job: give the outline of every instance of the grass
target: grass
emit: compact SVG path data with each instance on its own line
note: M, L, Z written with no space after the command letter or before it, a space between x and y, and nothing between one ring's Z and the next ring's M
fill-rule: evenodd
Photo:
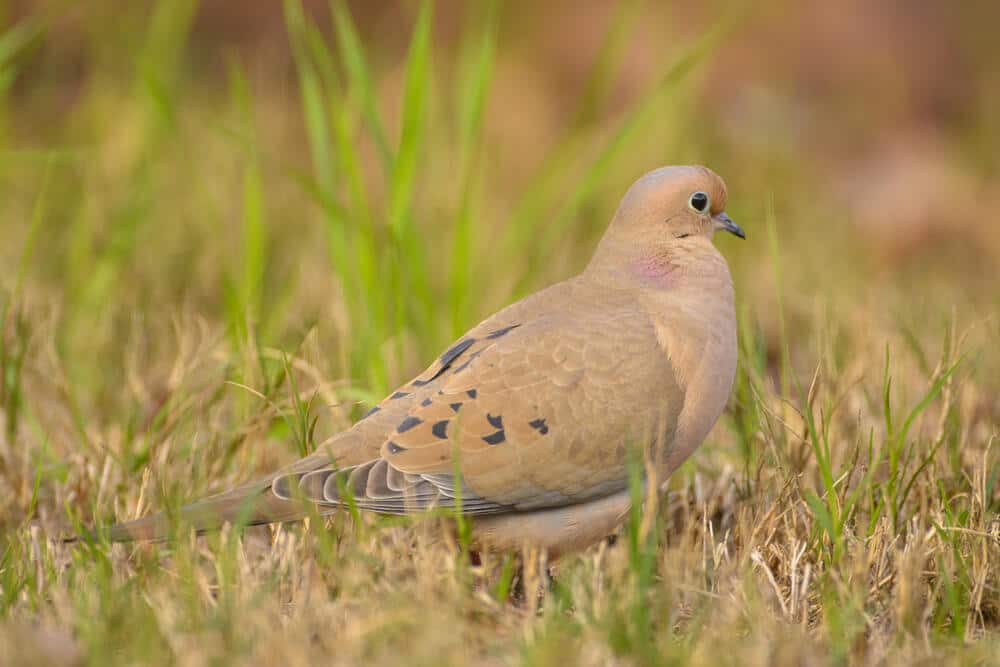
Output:
M333 2L326 21L289 0L282 6L293 62L287 91L253 73L234 51L215 75L201 74L191 32L197 4L167 1L115 15L130 31L108 31L106 15L84 16L88 65L71 114L58 114L45 76L47 15L16 24L0 36L0 383L0 654L8 663L294 664L533 664L991 664L1000 656L1000 414L999 301L959 262L926 249L915 267L881 265L875 241L851 224L804 154L746 146L713 130L693 96L720 43L743 19L723 21L693 42L662 46L644 89L620 109L612 91L643 6L626 2L614 16L579 95L548 144L510 156L494 126L520 106L495 94L513 65L502 5L490 3L471 11L453 48L439 42L432 3L415 6L402 60L372 45L344 3ZM402 521L347 512L294 527L224 532L198 539L181 533L167 545L60 544L58 536L83 525L126 519L232 486L301 455L419 369L460 332L507 302L581 268L626 185L654 164L706 161L730 182L730 212L749 230L749 243L718 240L733 269L739 298L740 366L730 408L701 449L672 477L669 493L635 506L618 541L560 561L549 584L543 555L493 556L474 567L437 519ZM1000 261L1000 244L987 240L978 250Z

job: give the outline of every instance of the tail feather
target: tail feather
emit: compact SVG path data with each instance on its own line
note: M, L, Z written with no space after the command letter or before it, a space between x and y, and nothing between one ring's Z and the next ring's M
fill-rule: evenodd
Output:
M249 526L300 520L309 514L302 504L280 499L272 494L268 486L235 495L231 492L182 507L176 519L163 512L132 521L115 525L110 528L108 537L113 542L136 541L160 541L166 539L174 525L189 527L200 533L216 530L226 523Z
M273 480L288 473L309 471L331 463L331 457L325 453L317 453L305 458L286 468L266 478L254 481L229 491L180 508L178 517L174 517L162 512L132 521L114 525L109 529L108 538L114 542L141 541L163 541L170 535L172 526L181 525L189 527L201 533L219 529L225 522L246 526L295 521L308 517L311 513L328 514L333 508L317 508L297 500L277 497L271 490ZM79 537L70 537L65 542L75 542Z

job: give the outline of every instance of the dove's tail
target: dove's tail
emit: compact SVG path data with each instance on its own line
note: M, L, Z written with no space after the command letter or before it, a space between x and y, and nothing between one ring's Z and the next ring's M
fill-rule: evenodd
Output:
M193 529L199 534L219 529L227 523L243 526L249 526L294 521L305 518L309 513L301 504L275 497L267 486L247 490L239 489L182 507L175 516L162 512L135 520L110 526L107 536L110 542L146 541L161 541L167 539L176 528ZM79 541L80 535L65 538L65 542ZM91 531L91 537L97 537L97 531Z
M142 541L161 541L170 536L175 526L201 533L217 530L227 523L242 526L248 526L296 521L316 513L317 509L297 500L278 497L270 490L273 480L286 473L307 471L329 463L330 459L327 455L314 454L265 479L257 480L218 495L181 507L175 517L165 512L112 526L108 533L108 539L113 542ZM78 541L79 537L75 536L63 540L67 542ZM319 510L321 515L332 510Z
M182 507L175 518L165 513L160 513L128 522L114 525L109 529L108 538L114 542L139 541L158 541L166 539L175 525L201 533L219 529L227 523L243 526L249 526L299 520L308 514L299 504L278 498L271 493L269 487L259 488L246 491L231 492Z

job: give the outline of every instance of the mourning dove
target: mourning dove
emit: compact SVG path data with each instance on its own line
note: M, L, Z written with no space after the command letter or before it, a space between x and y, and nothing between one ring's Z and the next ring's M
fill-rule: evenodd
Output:
M501 551L535 546L555 555L586 547L615 531L630 507L628 447L657 447L652 469L662 483L704 439L725 407L734 380L737 353L733 287L727 263L710 241L718 229L746 238L743 231L724 211L726 192L723 181L707 167L672 165L647 173L630 187L584 272L510 305L477 325L440 355L428 369L383 400L351 428L330 438L313 454L268 477L183 508L180 517L198 530L208 530L228 521L256 524L297 520L312 512L328 515L350 500L360 509L386 514L409 514L433 507L454 508L471 517L472 539L477 548ZM168 524L162 514L111 527L111 540L162 539Z

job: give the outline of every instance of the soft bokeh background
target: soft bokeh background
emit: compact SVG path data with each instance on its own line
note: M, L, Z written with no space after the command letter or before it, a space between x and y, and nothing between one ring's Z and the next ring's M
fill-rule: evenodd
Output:
M695 531L660 553L664 564L686 562L663 603L675 632L650 641L677 659L714 662L713 648L734 639L740 663L824 660L828 653L878 662L902 646L904 656L950 656L995 631L1000 617L996 545L984 540L1000 507L996 437L1000 411L1000 55L997 2L624 2L470 3L362 2L331 4L211 0L47 2L7 0L0 9L0 526L12 536L0 569L8 641L30 626L43 634L31 645L64 647L70 656L104 660L103 643L125 646L116 659L206 661L216 654L307 660L333 651L321 642L293 648L267 632L245 645L160 617L147 627L149 608L171 609L163 572L111 550L101 596L75 599L67 581L92 580L93 554L72 562L62 546L43 541L78 520L125 518L226 486L274 467L344 425L471 325L508 302L582 268L625 188L640 174L662 164L703 163L727 179L731 214L748 231L748 240L717 239L734 272L741 323L741 371L732 407L701 451L678 473L666 528ZM487 636L517 637L512 649L485 638L461 644L483 621L460 620L413 650L428 659L550 662L582 633L580 660L652 658L601 625L533 625L519 614L489 607ZM865 596L853 587L863 545L891 551L926 533L929 575L906 559ZM738 599L738 610L770 609L761 637L746 632L738 611L726 617L722 638L684 628L719 615L713 599ZM213 583L190 594L206 628L270 621L217 614ZM797 559L774 602L759 554L779 573L800 543L809 546L812 588ZM858 514L826 492L853 469L865 472ZM354 642L343 660L390 660L399 638L385 645ZM135 567L147 578L121 608L108 601ZM421 579L420 593L465 610L461 593ZM779 550L754 530L769 520L795 538ZM706 552L732 548L731 580L709 567ZM357 574L352 606L379 594L379 585ZM948 522L962 525L969 542L955 545L933 531ZM355 639L390 621L354 616ZM585 560L580 580L604 576L600 561ZM345 611L335 606L309 620L321 626ZM796 521L773 512L782 501L801 510ZM828 438L808 433L812 411ZM899 426L917 405L912 434ZM137 613L131 631L113 619ZM323 596L345 582L322 580ZM825 528L824 501L837 530Z
M1000 206L996 175L1000 140L1000 58L990 28L1000 15L994 4L862 3L775 3L738 11L699 3L506 3L501 13L490 80L473 157L467 267L476 282L455 316L434 318L410 334L440 343L515 294L565 275L582 264L621 192L638 174L663 163L706 162L730 181L733 213L754 233L749 244L725 244L740 276L741 294L754 302L772 295L763 221L771 213L791 263L804 271L789 299L813 301L818 292L862 303L879 295L870 288L903 289L919 278L958 306L993 305L998 241L990 217ZM336 293L358 285L336 285L326 247L329 220L308 183L329 177L333 194L343 195L340 175L322 174L311 153L298 76L280 2L236 4L215 0L122 7L120 3L10 3L4 12L12 30L4 41L3 160L4 280L13 281L42 185L49 187L27 291L52 290L42 300L90 327L119 312L167 314L176 307L221 320L228 281L246 270L241 250L247 217L258 217L262 230L254 284L255 316L272 341L289 341L315 322L324 343L344 347ZM426 92L412 193L413 221L425 245L431 295L447 290L454 226L463 204L463 91L486 9L443 1L434 13L432 85ZM402 104L406 53L417 6L406 3L359 3L353 9L368 57L387 142L395 144ZM387 222L386 186L370 135L354 128L376 238ZM530 257L495 246L514 223L532 233L550 228ZM641 118L579 194L580 179L642 106ZM314 0L304 4L324 36L333 32L326 3ZM679 59L699 49L691 70L661 85ZM424 359L405 351L394 372L416 368ZM260 200L244 201L247 179L262 184ZM98 344L101 335L79 337L74 326L68 345ZM96 349L78 349L74 363L94 362Z

